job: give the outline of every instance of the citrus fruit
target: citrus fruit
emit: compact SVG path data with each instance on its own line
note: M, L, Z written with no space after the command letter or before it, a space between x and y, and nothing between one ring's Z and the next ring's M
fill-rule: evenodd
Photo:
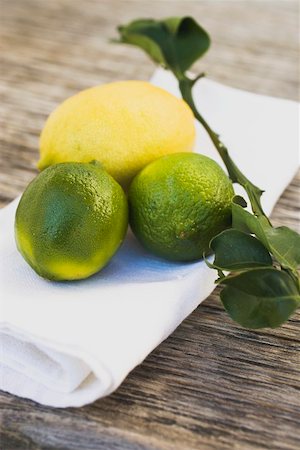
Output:
M128 213L127 200L121 187L98 163L62 163L50 167L41 173L29 184L22 197L17 209L15 221L15 235L18 248L25 259L36 272L43 277L52 280L72 280L86 278L103 268L117 250L125 235L128 223Z
M88 162L95 159L101 162L106 170L125 188L137 172L153 160L170 153L192 151L195 135L194 118L189 106L182 100L162 89L142 81L121 81L103 85L84 90L66 100L50 115L41 134L40 143L40 160L38 164L39 169L43 169L52 164L69 161Z
M179 153L163 157L151 163L140 172L134 179L129 190L129 220L133 231L142 244L150 251L157 255L171 260L184 261L191 261L202 257L204 251L208 250L209 242L213 237L231 224L231 200L234 194L232 184L228 177L218 164L206 156L193 153Z

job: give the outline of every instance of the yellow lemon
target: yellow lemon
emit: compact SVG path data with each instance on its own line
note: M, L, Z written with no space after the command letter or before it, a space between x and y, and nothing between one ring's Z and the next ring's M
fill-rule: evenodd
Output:
M166 154L192 151L195 137L194 117L188 105L182 100L177 98L163 89L156 87L147 82L131 80L111 83L95 87L82 91L63 102L49 117L42 132L40 140L40 159L38 166L41 170L53 164L63 162L88 162L92 160L99 160L106 170L121 184L126 187L134 176L145 166L152 161Z

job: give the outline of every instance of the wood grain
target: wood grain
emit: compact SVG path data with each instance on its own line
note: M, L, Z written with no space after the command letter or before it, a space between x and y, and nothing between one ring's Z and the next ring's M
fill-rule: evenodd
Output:
M172 449L298 449L300 445L300 362L299 313L278 330L248 331L236 326L225 314L215 292L163 343L138 367L131 373L121 387L112 395L84 408L59 410L45 407L2 393L0 397L2 410L1 423L1 446L4 450L149 449L165 450ZM212 34L213 48L196 69L207 71L210 77L233 86L266 94L293 99L298 98L298 3L293 1L147 1L11 0L1 0L2 14L0 33L1 37L0 112L1 131L0 176L0 201L3 206L22 191L35 174L39 133L48 114L62 100L81 89L104 82L127 78L148 79L154 67L143 54L136 49L110 44L107 39L114 36L116 25L138 17L156 17L189 14L197 18ZM299 173L281 198L273 214L274 223L299 228Z

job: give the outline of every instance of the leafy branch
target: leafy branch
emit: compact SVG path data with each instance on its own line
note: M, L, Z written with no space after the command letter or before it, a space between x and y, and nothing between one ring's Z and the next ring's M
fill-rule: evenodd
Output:
M239 196L234 197L232 204L232 228L221 233L211 241L210 248L215 254L214 262L206 264L218 271L219 277L217 282L223 286L220 296L226 310L233 319L243 326L250 328L276 327L285 322L300 304L300 280L298 270L300 263L300 235L287 227L274 228L262 208L261 199L263 191L249 180L240 170L231 158L228 150L218 135L209 125L197 109L193 97L193 85L205 75L202 73L192 79L187 72L194 62L203 56L210 46L210 36L192 17L175 17L159 21L151 19L135 20L127 25L118 27L120 38L118 42L134 45L144 50L152 60L171 71L177 79L182 96L193 112L195 117L205 129L224 163L232 182L240 184L246 191L250 202L252 214L245 209L247 201Z

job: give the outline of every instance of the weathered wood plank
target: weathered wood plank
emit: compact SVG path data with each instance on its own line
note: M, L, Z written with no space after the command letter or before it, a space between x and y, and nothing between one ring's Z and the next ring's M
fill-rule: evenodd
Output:
M60 410L48 408L2 393L0 397L2 410L1 428L2 434L1 448L6 450L67 449L162 449L297 449L300 445L300 362L299 313L279 330L250 331L242 329L230 321L220 305L215 292L162 344L137 368L132 372L116 393L84 408ZM196 69L207 71L211 77L230 85L267 94L294 99L298 97L298 40L297 1L170 1L89 0L82 2L78 0L2 0L1 44L0 105L1 140L0 167L0 204L4 205L20 193L35 174L39 133L48 114L60 101L79 90L99 83L126 78L148 79L154 67L139 50L108 43L116 25L140 16L194 15L211 33L214 47ZM299 173L281 198L273 214L274 222L299 229Z

